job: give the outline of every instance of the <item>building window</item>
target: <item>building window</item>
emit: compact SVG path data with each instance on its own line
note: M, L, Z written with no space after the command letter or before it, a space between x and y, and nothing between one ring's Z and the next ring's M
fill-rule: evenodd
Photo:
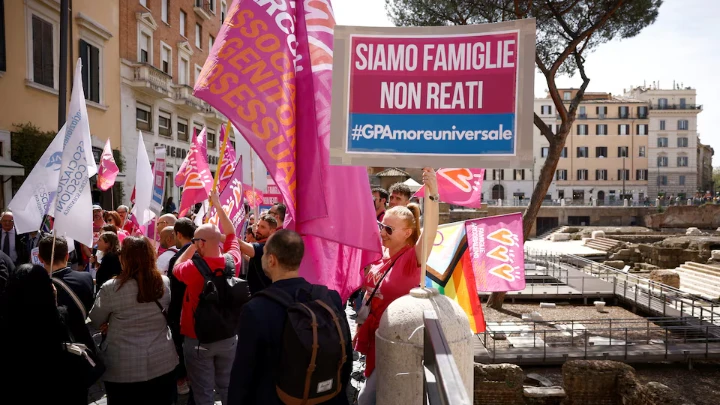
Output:
M85 98L96 103L100 103L100 54L99 49L83 40L79 40L79 51L82 62L82 79Z
M566 101L570 101L571 99L571 92L567 91L565 91L563 95L563 99Z
M597 106L596 108L596 112L598 116L598 118L600 118L602 119L606 117L607 113L607 106Z
M193 122L194 133L193 134L191 138L192 139L194 140L201 132L203 128L201 125L195 122Z
M586 107L584 106L580 106L579 109L579 118L582 119L586 119L587 117L586 111Z
M630 129L630 125L628 124L619 124L618 127L618 134L621 135L629 135Z
M659 137L657 140L657 147L668 147L668 138L666 137Z
M639 150L638 155L640 157L646 157L646 147L644 146L639 146Z
M140 52L139 59L141 63L150 63L151 58L150 54L151 50L151 37L142 31L140 41Z
M618 107L618 114L620 119L625 119L629 118L629 107L627 106L622 106Z
M6 56L5 33L4 8L4 0L0 0L0 71L7 71L6 64Z
M659 123L659 129L661 130L665 130L666 128L666 121L664 120L660 120Z
M137 129L143 130L148 132L152 131L152 118L151 107L143 104L138 103L136 109L136 125Z
M168 14L169 14L168 9L168 1L170 0L161 0L161 18L163 22L168 23L169 19Z
M589 157L588 148L589 147L577 147L577 157L580 158L587 158Z
M578 135L588 135L588 125L586 124L578 124L577 127L577 131Z
M525 180L525 170L523 169L517 169L513 170L513 180Z
M556 180L567 180L568 178L566 169L560 169L556 170Z
M659 98L658 101L658 105L659 109L663 109L667 108L668 102L669 101L665 98Z
M622 147L618 147L617 152L618 150L618 157L620 158L624 157L628 157L628 149L630 149L626 146L620 146Z
M677 140L677 147L688 147L688 138L686 137L678 137Z
M202 69L202 67L198 65L195 65L195 82L196 84L201 75Z
M201 48L202 28L200 24L196 24L195 31L195 44L197 48L201 49Z
M188 124L187 120L179 118L177 120L177 139L181 141L189 141L188 132Z
M596 125L596 135L607 135L607 125L605 124L600 124Z
M158 124L158 132L160 136L171 138L172 134L171 125L171 114L161 110L159 111Z
M608 181L607 170L603 169L597 169L595 174L596 180L601 181L599 180Z
M658 156L657 159L657 166L660 167L668 167L668 157L666 156Z
M544 105L542 106L541 107L541 114L544 115L552 115L552 106L548 105Z
M216 134L213 132L209 130L206 131L207 137L207 147L210 149L215 149L216 147Z
M685 109L686 107L686 100L685 98L681 98L679 99L680 107L681 109Z
M668 183L668 179L666 175L662 175L658 177L658 183L661 185L667 185Z
M223 23L224 22L227 10L227 6L225 1L222 1L221 4L221 23Z
M638 124L636 128L636 131L637 135L648 135L648 124Z
M687 167L688 165L688 157L686 156L678 156L677 159L677 166L680 167Z
M33 80L35 83L54 88L54 81L53 28L53 24L33 14L32 19L33 73Z
M680 175L679 178L679 185L685 185L686 180L686 176L684 175Z
M629 175L629 170L625 169L626 170L620 169L618 169L618 180L623 180L628 181L630 180Z
M541 147L541 158L546 158L548 155L549 151L549 147Z
M212 48L214 44L215 38L211 35L209 35L209 45L208 50L210 51Z
M563 158L567 158L567 147L563 147L562 151L561 152L561 156L559 157Z
M589 180L588 175L588 170L586 169L578 169L577 172L577 180Z
M161 42L161 70L168 75L172 75L171 67L172 55L172 48Z
M207 3L209 8L211 12L215 13L215 0L207 0Z
M504 170L502 169L493 169L493 180L495 181L504 180Z
M638 106L637 109L638 118L642 119L647 118L648 114L648 107L646 106Z
M596 158L607 158L608 156L608 154L607 147L596 147Z
M189 69L189 63L188 59L184 58L180 58L179 62L178 83L178 84L183 85L187 85L189 81L188 79Z
M636 180L643 180L647 181L648 179L648 170L638 169L636 171Z
M689 126L689 124L688 120L678 120L677 125L677 129L680 130L688 130Z
M147 0L140 0L140 4L143 6L147 7Z
M184 11L180 11L180 17L179 22L180 28L179 28L181 36L186 37L186 14Z

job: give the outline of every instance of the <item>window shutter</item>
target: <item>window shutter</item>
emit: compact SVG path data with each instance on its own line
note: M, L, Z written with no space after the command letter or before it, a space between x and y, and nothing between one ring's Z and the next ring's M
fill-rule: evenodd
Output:
M53 25L42 20L42 70L43 84L44 84L50 87L54 87L53 68Z
M551 116L552 114L552 106L548 106L548 112Z
M89 82L90 62L88 59L88 53L89 45L85 41L81 40L79 42L79 55L81 59L82 67L82 83L86 100L87 99L91 99L91 95L89 93Z
M6 57L5 36L5 25L4 4L4 0L0 0L0 71L6 71Z
M32 20L32 28L33 60L33 80L41 84L42 80L42 21L33 15Z
M90 49L90 74L91 92L90 99L95 102L100 103L100 74L99 53L99 49L91 46Z

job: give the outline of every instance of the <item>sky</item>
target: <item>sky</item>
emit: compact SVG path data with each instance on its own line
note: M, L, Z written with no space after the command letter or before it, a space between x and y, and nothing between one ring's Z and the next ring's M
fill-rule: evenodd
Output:
M660 9L658 18L654 24L646 28L636 37L620 41L616 40L599 46L594 52L586 55L586 73L591 80L587 92L609 92L618 96L630 87L659 82L662 89L671 89L673 81L697 89L696 103L704 106L698 117L698 131L702 143L711 145L715 151L713 166L720 166L720 134L716 133L720 125L720 80L716 79L720 65L720 46L717 41L717 17L720 13L720 0L665 0ZM337 23L341 25L372 26L392 26L385 9L385 0L333 0L333 6ZM582 82L579 76L569 77L558 77L556 81L559 87L579 87ZM538 73L535 78L535 97L544 97L548 87L544 77Z

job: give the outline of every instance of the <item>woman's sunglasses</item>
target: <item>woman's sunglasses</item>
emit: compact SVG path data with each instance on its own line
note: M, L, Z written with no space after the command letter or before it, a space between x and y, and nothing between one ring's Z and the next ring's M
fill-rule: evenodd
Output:
M378 226L380 231L385 230L385 231L389 236L393 234L394 228L390 226L384 224L378 221Z

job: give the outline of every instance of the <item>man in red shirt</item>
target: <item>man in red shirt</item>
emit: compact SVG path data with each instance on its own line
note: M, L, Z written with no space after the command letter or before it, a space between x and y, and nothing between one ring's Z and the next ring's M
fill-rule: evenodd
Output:
M236 336L208 344L199 342L195 331L194 314L199 302L199 297L205 284L204 278L191 259L196 251L212 270L226 267L223 253L229 254L232 258L237 272L242 259L239 245L234 233L234 226L222 208L219 212L219 219L226 232L224 239L217 226L209 224L200 225L196 230L190 246L178 259L171 273L187 286L183 302L180 330L185 339L183 348L188 377L196 405L214 405L213 387L217 387L223 404L227 403L227 396L231 370L235 355L237 340ZM211 192L210 199L213 205L217 207L221 206L217 192Z

